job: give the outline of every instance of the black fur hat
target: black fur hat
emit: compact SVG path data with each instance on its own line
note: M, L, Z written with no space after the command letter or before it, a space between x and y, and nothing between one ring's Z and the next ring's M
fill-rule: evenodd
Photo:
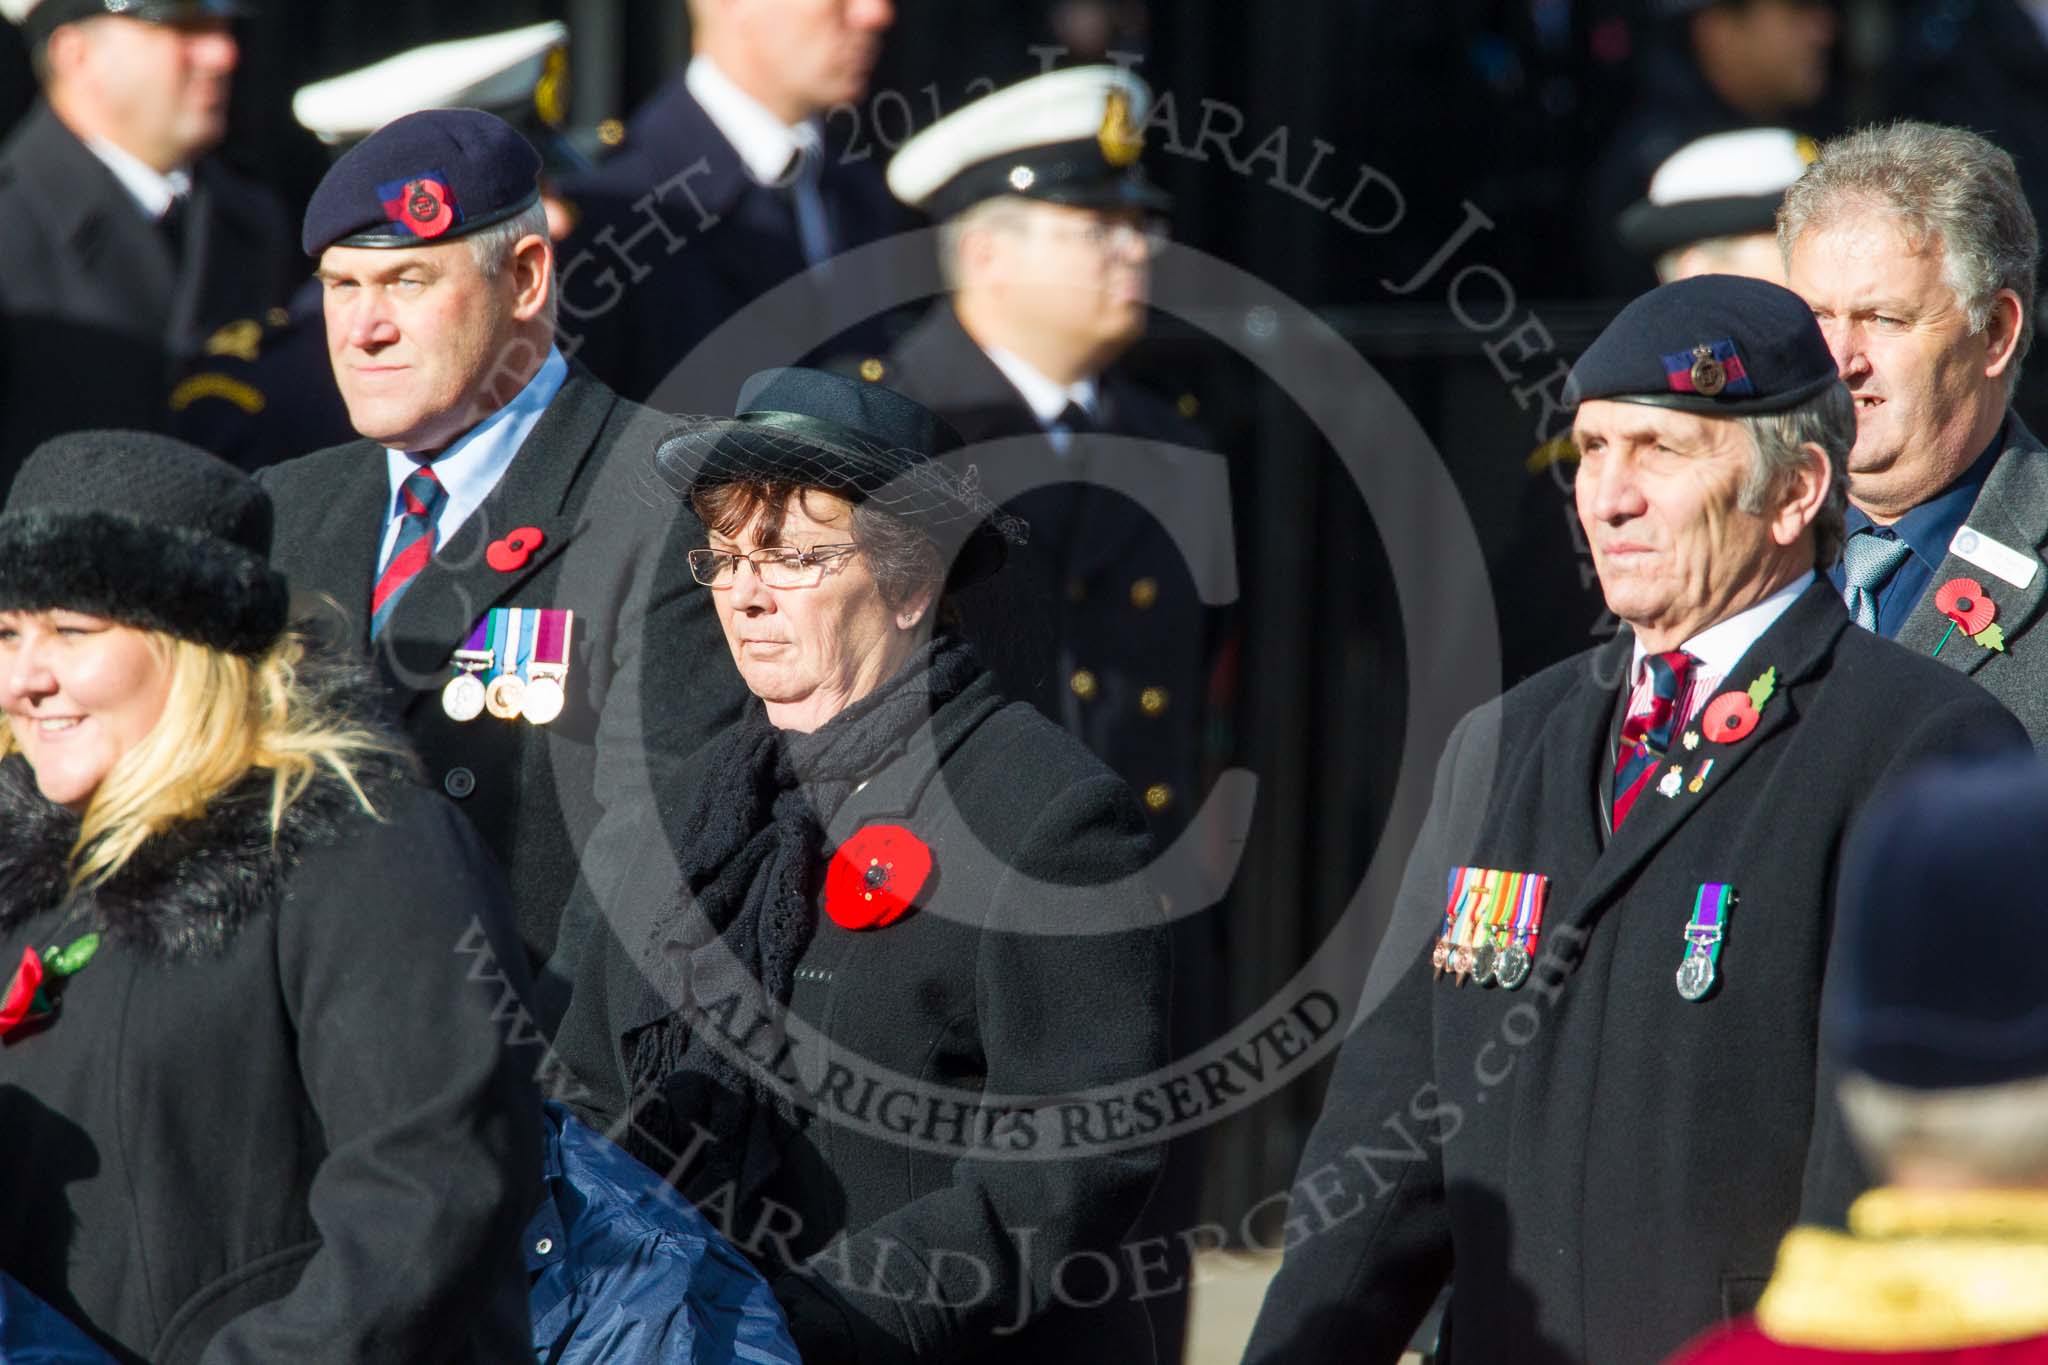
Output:
M188 639L233 654L257 656L275 642L287 623L288 595L285 580L268 567L274 513L267 494L239 469L195 447L162 435L131 431L85 431L60 435L41 444L21 467L0 513L0 610L74 610Z

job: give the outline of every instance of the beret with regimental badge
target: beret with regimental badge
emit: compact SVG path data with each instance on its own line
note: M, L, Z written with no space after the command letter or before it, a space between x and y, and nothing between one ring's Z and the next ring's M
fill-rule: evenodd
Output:
M1167 195L1147 180L1139 163L1144 149L1143 129L1151 104L1150 90L1140 78L1114 64L1056 70L988 94L943 119L906 142L887 167L888 186L900 201L943 219L985 200L1007 194L1089 208L1132 208L1162 213L1171 204Z
M541 158L531 143L501 118L477 109L430 109L399 118L370 135L337 160L316 189L306 211L301 243L307 256L318 257L330 246L401 248L455 240L515 217L538 202Z
M2048 901L2040 892L2048 873L2048 772L2030 752L2022 757L1952 763L1922 770L1876 800L1845 852L1830 1003L1823 1016L1823 1039L1847 1066L1882 1083L1922 1090L1985 1086L2048 1079L2048 1002L2034 964L2048 935Z
M1783 411L1808 400L1839 381L1834 359L1808 305L1792 291L1765 281L1729 275L1703 275L1666 284L1632 300L1584 352L1566 380L1565 404L1604 399L1642 403L1715 416L1738 416Z

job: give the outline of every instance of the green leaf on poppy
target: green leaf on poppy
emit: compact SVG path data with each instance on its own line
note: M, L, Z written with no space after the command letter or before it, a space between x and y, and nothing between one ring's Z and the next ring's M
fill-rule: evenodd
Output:
M48 975L55 977L66 977L82 969L94 956L100 944L100 936L96 933L85 935L60 950L53 948L46 958L45 965Z
M1776 684L1776 673L1775 666L1771 666L1746 689L1752 706L1760 712L1774 693Z
M2003 628L1997 624L1993 624L1971 638L1980 646L2000 652L2005 650Z

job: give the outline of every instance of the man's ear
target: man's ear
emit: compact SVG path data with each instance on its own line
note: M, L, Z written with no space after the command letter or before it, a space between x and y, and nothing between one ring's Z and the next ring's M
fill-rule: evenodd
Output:
M1782 499L1770 516L1770 530L1774 543L1790 547L1807 531L1826 503L1833 483L1833 470L1825 450L1816 443L1808 442L1801 448L1806 460L1781 476Z
M509 266L514 292L514 318L522 322L529 321L541 315L548 299L553 280L553 250L547 238L540 234L528 234L514 246Z
M2002 288L1994 298L1985 329L1988 350L1984 373L1986 378L2002 378L2019 361L2018 348L2023 319L2024 306L2014 291Z

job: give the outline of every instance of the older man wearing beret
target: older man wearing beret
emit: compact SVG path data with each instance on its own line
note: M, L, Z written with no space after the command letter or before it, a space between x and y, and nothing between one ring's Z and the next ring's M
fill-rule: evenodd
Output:
M740 696L708 598L694 588L685 557L704 537L693 516L653 499L640 484L665 419L621 398L553 347L554 259L538 190L539 155L519 133L490 113L457 109L424 111L389 123L337 161L309 201L302 240L323 288L328 354L358 440L264 471L279 517L273 557L297 590L339 607L338 629L370 654L432 779L470 815L508 874L523 937L536 962L547 959L581 867L601 877L606 816L643 805L679 761L735 716Z
M1852 625L1839 597L1816 572L1838 553L1853 413L1820 330L1799 298L1765 281L1708 275L1667 285L1629 304L1574 368L1577 502L1608 606L1631 630L1522 684L1460 723L1441 762L1432 809L1410 860L1391 927L1291 1195L1289 1251L1254 1333L1252 1361L1393 1361L1447 1279L1453 1286L1449 1324L1459 1359L1639 1361L1659 1358L1708 1325L1754 1306L1780 1236L1803 1212L1836 1210L1861 1181L1815 1047L1841 845L1872 791L1926 759L1963 750L2025 748L2019 723L1969 681Z

